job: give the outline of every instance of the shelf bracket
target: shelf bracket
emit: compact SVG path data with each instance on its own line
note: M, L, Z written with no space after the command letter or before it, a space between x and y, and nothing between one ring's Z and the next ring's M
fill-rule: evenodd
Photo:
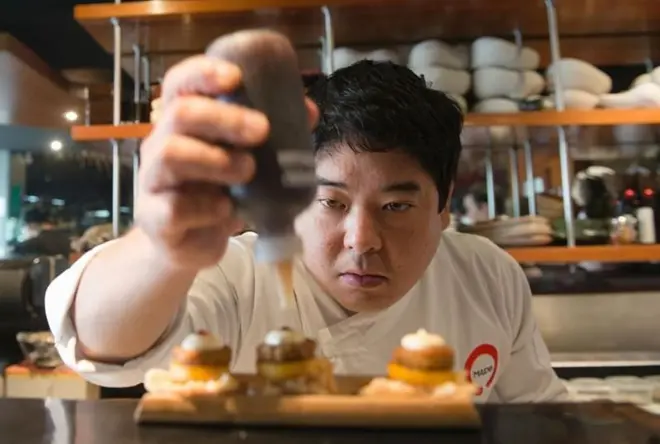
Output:
M114 32L113 73L113 125L119 125L121 121L122 76L121 53L122 55L122 36L120 23L116 17L111 20ZM119 237L120 228L121 166L120 151L119 142L115 139L111 140L113 166L112 171L112 231L115 238ZM122 2L115 0L116 5Z
M486 147L485 166L485 174L487 194L488 218L493 220L497 215L494 174L493 157L493 148L492 139L488 130L488 146Z
M520 195L519 182L518 149L517 145L515 144L509 148L509 162L511 186L511 190L513 209L513 216L517 218L521 216Z
M536 206L536 193L532 149L531 143L527 134L525 136L523 147L523 154L525 166L525 178L529 215L536 215L537 211ZM522 128L526 133L527 129Z
M142 73L142 49L139 44L134 44L133 47L134 64L133 69L134 86L133 91L133 99L135 111L134 121L139 124L141 120L141 113L142 91L141 87Z
M649 57L646 57L644 63L647 75L648 74L650 74L654 69L654 64L652 59L649 55Z
M567 245L569 247L575 247L575 231L574 227L572 202L570 188L570 155L568 147L566 132L563 126L557 126L561 176L561 183ZM553 74L555 107L557 111L564 111L565 107L561 76L558 67L558 63L561 59L559 40L559 35L557 23L556 10L553 0L544 0L546 8L552 64L554 65Z
M142 116L141 115L143 99L143 89L142 85L143 75L143 54L142 47L137 44L133 44L134 66L134 97L133 97L135 112L135 122L140 124ZM140 139L136 139L135 148L133 152L132 159L133 195L132 205L133 209L133 216L135 216L136 205L138 189L138 176L140 159L139 154Z
M335 46L333 24L332 15L328 6L323 6L321 9L324 19L324 34L321 38L321 47L322 71L327 75L334 73L334 52Z
M520 217L521 213L520 194L520 181L518 165L518 144L520 128L516 127L511 127L511 131L514 137L513 145L509 149L509 160L512 202L513 206L513 217ZM514 40L518 51L517 58L520 59L523 47L523 37L519 27L515 27L513 31ZM518 80L522 90L524 87L524 72L520 68ZM524 129L524 141L529 141L526 129Z

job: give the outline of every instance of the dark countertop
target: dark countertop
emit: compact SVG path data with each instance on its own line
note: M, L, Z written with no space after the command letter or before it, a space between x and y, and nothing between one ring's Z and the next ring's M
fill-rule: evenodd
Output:
M572 269L568 266L543 266L538 269L541 275L527 276L533 294L537 295L554 294L552 295L571 294L609 293L654 292L660 291L660 265L653 263L633 263L616 265L608 264L601 270L586 271L582 266Z
M245 429L157 426L136 426L132 417L137 401L126 400L82 401L0 399L0 443L5 444L207 444L214 443L269 444L292 443L345 444L375 442L379 444L401 444L406 441L417 443L463 443L500 444L512 443L603 444L656 444L660 443L660 418L627 405L596 404L480 406L483 427L480 431L418 430L410 431L370 430L255 428Z

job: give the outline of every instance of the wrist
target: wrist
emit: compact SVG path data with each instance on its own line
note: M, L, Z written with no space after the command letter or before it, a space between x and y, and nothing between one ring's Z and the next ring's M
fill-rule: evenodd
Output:
M151 268L150 273L154 273L166 275L177 275L183 278L188 278L193 279L196 275L198 270L194 268L185 266L173 259L169 253L165 249L158 246L144 231L139 228L135 228L126 238L130 238L130 242L134 242L138 244L138 248L145 256L146 262L151 264Z

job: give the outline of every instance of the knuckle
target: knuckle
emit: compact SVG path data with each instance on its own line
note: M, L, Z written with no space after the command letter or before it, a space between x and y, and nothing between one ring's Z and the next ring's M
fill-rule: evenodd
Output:
M161 215L161 220L162 226L170 228L176 225L177 220L179 219L182 213L182 202L178 194L173 194L166 197L163 207Z
M205 58L199 61L198 73L199 79L202 85L213 87L217 82L217 70L215 65L209 58Z
M176 171L176 166L178 162L178 146L175 137L167 137L164 142L158 154L155 159L155 167L161 170L170 171Z
M174 124L175 128L180 128L182 124L186 122L194 111L194 107L192 101L188 98L183 97L179 97L174 99L171 104L167 108L167 112L170 122Z
M177 83L181 82L180 81L181 73L187 61L184 61L179 63L167 70L164 76L162 83L162 96L167 97L171 96L176 93L178 88Z
M166 71L163 81L163 86L164 90L167 86L173 86L176 82L181 76L180 74L190 71L189 66L194 66L196 60L200 59L200 55L193 55L183 59L174 65Z

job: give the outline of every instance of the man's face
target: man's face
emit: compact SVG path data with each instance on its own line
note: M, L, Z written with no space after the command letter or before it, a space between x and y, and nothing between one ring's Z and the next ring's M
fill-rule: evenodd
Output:
M297 221L297 229L303 241L305 265L323 288L346 309L353 312L375 311L389 307L403 297L423 274L436 252L443 228L442 214L438 212L438 193L432 178L412 159L401 152L369 153L356 153L346 146L318 155L316 170L319 184L315 200L309 208Z

